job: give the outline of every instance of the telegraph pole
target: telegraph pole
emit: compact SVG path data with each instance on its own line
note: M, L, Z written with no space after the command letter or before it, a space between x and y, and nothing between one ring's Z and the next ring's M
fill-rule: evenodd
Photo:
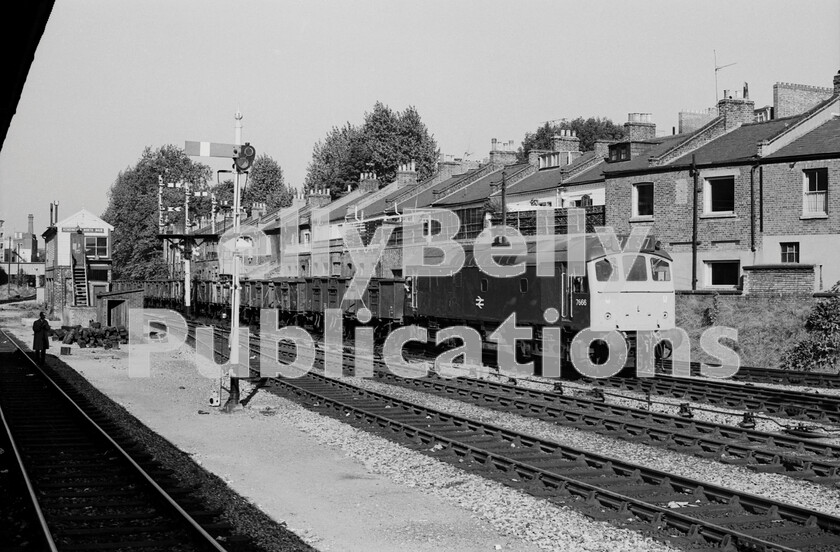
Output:
M11 265L12 239L11 235L8 239L8 257L7 262L8 260L7 281L7 299L11 298L10 292L11 274Z

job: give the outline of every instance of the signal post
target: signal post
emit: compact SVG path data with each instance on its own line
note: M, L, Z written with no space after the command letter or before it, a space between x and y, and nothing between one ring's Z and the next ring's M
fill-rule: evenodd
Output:
M229 341L230 390L228 400L221 411L230 413L239 405L240 397L239 378L236 377L236 368L240 362L239 351L240 269L241 257L238 246L238 238L240 230L240 218L241 190L240 177L248 171L253 163L256 153L255 148L246 142L244 145L186 141L185 146L185 153L189 156L201 156L231 158L235 172L234 183L233 214L233 234L236 241L233 249L232 260L231 315L231 327ZM247 366L248 360L247 356L245 360Z

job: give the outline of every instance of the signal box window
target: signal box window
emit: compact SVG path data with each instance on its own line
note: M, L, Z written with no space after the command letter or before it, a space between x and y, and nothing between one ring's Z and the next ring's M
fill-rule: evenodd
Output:
M706 180L705 193L705 212L708 214L730 214L734 213L735 202L734 199L734 177L728 176L719 178L711 178Z
M665 260L657 258L651 258L651 272L653 281L670 281L671 277L670 264Z
M788 242L780 244L781 248L781 263L799 263L799 242Z
M625 270L627 271L627 281L647 281L647 273L645 257L639 255L635 256L628 255L623 257L623 262L625 266Z
M807 169L803 171L804 179L803 215L827 215L828 172L827 168L820 168L818 169Z
M104 257L108 257L107 244L107 237L85 237L85 252L86 256Z
M600 282L609 281L618 281L618 269L617 262L613 259L609 259L605 258L595 263L596 280Z
M652 217L654 213L653 211L654 187L653 183L640 183L633 185L632 194L632 203L633 207L632 214L633 217Z
M713 262L707 262L708 277L709 285L713 286L734 287L738 286L740 277L740 261L715 261Z

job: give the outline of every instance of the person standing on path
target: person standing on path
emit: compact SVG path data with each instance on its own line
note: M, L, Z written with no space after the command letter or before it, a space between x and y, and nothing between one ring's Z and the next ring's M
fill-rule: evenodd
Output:
M36 354L36 359L40 367L45 365L46 351L49 347L49 336L51 329L47 320L46 320L44 312L39 312L39 318L33 324L34 339L33 348Z

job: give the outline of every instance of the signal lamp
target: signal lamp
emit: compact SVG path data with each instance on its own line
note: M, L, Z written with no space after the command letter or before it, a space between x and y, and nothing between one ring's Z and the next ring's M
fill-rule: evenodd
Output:
M249 170L253 163L256 153L256 149L247 142L238 148L237 155L234 159L234 166L238 172L243 172Z

